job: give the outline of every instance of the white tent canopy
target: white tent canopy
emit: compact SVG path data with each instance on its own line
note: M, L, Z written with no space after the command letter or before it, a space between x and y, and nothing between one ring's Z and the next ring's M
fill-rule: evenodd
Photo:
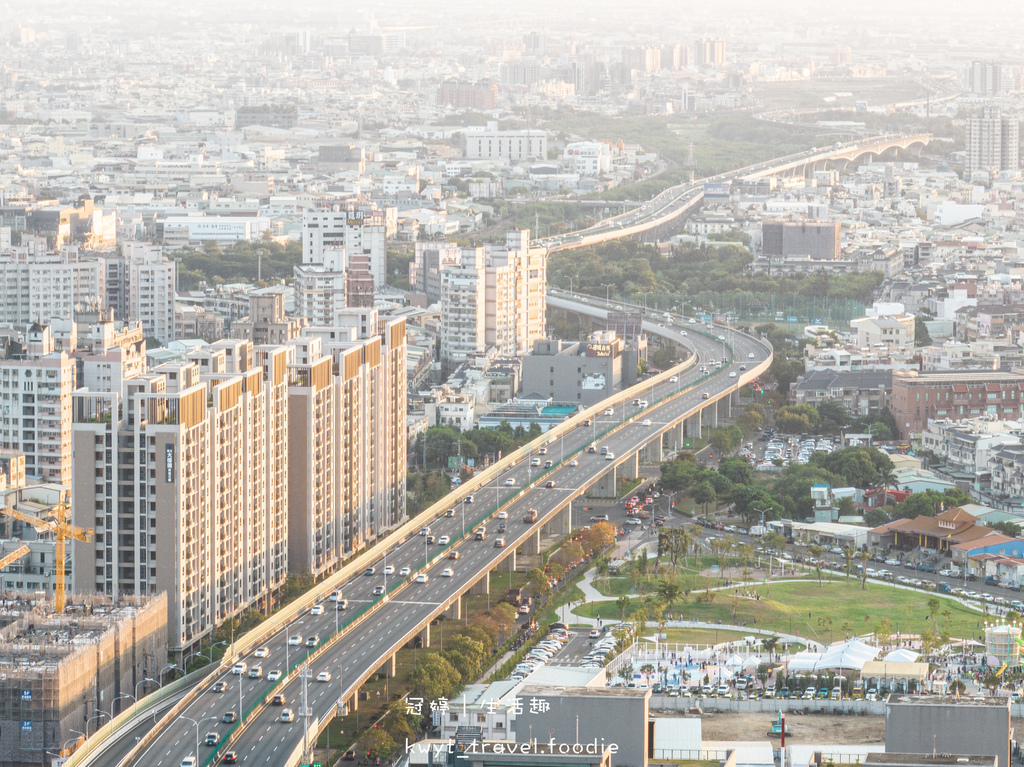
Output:
M916 662L921 654L903 647L889 653L882 659L886 662Z
M856 640L846 642L831 646L822 653L815 653L807 651L798 653L789 660L789 670L794 671L814 671L834 669L851 669L858 670L862 669L865 663L874 660L879 653L878 649Z

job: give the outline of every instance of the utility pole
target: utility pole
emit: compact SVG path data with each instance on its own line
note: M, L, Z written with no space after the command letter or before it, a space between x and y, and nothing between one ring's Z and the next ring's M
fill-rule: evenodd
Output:
M302 679L302 710L300 714L303 718L304 735L303 742L303 760L308 763L310 761L309 756L309 741L308 737L309 725L309 718L311 710L308 704L308 680L310 673L308 663L303 665L300 675Z

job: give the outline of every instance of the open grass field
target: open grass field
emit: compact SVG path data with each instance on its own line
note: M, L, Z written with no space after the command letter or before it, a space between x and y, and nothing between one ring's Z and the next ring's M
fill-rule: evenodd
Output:
M855 579L848 586L845 580L825 581L820 588L816 578L806 582L759 585L752 590L760 595L760 600L733 596L731 591L715 592L714 602L697 604L691 601L674 605L672 611L679 613L682 619L745 625L803 636L825 643L844 639L847 633L862 634L875 631L883 619L889 619L892 634L919 634L932 626L928 604L929 599L936 598L940 604L933 631L938 634L946 633L955 638L978 639L984 615L951 599L925 592L872 583L864 591ZM614 602L588 603L577 611L581 616L617 620L622 616ZM632 599L626 610L626 618L641 605L641 599Z
M915 80L901 78L848 78L844 79L758 83L752 94L769 109L829 107L838 109L846 107L853 108L857 100L866 100L870 106L920 99L927 95L927 91Z

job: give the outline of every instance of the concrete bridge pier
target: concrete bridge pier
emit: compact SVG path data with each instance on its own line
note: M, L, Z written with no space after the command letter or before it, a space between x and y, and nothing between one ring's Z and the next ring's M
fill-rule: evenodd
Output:
M392 654L385 662L382 669L389 678L394 678L397 673L397 654Z
M428 623L420 632L421 648L428 648L430 645L430 626Z
M618 474L616 468L613 467L601 475L591 488L591 495L596 498L617 498L616 487Z
M472 585L468 593L472 595L485 595L490 593L489 584L490 576L490 572L486 572L476 583Z
M619 471L623 477L630 478L635 478L639 476L639 472L640 458L639 451L635 451L626 460L619 465Z
M457 620L461 619L461 596L454 600L450 606L446 609L444 614L446 618L453 620Z
M731 395L718 400L717 405L718 416L723 419L727 419L731 417L732 411Z
M501 572L511 572L515 571L516 565L516 553L513 549L505 558L498 563L497 569Z
M556 530L558 534L564 536L570 533L572 528L571 509L571 505L566 505L562 510L558 512L554 521Z
M740 404L740 394L739 389L732 391L729 397L731 404L738 407Z
M540 529L537 529L528 536L521 545L520 548L522 552L525 556L533 556L540 553L541 543L541 533Z
M684 444L684 426L682 422L668 429L664 435L669 452L678 452Z
M701 437L702 419L702 411L698 410L692 415L684 420L684 438L691 438L695 439Z
M717 402L713 403L709 403L709 405L702 409L702 418L708 428L717 428L718 424L718 407Z
M656 439L648 443L644 448L644 463L651 464L653 463L660 464L664 459L663 439L660 434Z

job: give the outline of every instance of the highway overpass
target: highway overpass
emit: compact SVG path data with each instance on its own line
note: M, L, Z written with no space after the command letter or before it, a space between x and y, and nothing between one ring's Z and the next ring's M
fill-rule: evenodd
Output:
M693 184L682 184L666 189L649 202L634 210L603 220L592 227L564 235L534 240L533 245L547 247L550 252L591 246L623 237L641 236L678 226L680 218L694 210L702 202L705 183L723 183L739 179L761 177L786 173L804 173L832 162L850 163L864 157L878 158L893 155L897 152L927 145L930 139L929 133L906 136L879 136L808 150L703 179Z
M340 706L358 706L358 688L380 670L393 673L395 653L416 638L429 645L431 622L442 614L459 617L463 595L489 589L490 573L514 569L518 557L537 555L544 536L561 536L587 521L573 520L573 501L587 493L615 497L617 476L637 476L641 460L661 461L666 451L680 448L687 437L729 415L738 389L770 366L772 352L766 344L727 328L706 329L677 317L671 328L645 322L645 328L693 351L686 363L634 387L573 418L488 470L488 475L412 520L401 531L356 559L297 605L238 643L237 650L175 707L122 759L100 753L71 764L134 765L141 767L177 767L190 755L198 756L198 765L216 764L224 750L237 750L242 764L294 766ZM607 311L599 302L582 303L554 296L551 303L597 316ZM282 707L267 705L275 694L282 694L298 716L294 722L280 722ZM261 664L263 679L231 674L230 663ZM508 514L504 548L494 545L499 514ZM555 467L546 471L530 464L542 446ZM450 536L450 545L431 544L417 532L428 524L434 537ZM348 608L339 611L328 598L335 587L341 589ZM698 368L724 356L726 364L706 375ZM612 458L585 450L592 443L609 448ZM485 541L474 540L473 530L482 523L489 532ZM531 508L539 511L536 523L523 523L523 515ZM207 732L219 733L216 747L202 745ZM243 723L224 724L226 713L242 714ZM277 683L266 679L271 669L284 672ZM332 675L330 683L315 680L324 670ZM427 583L413 582L418 572L427 575ZM638 398L651 403L644 409L633 403ZM212 692L216 683L223 683L224 692ZM323 606L323 614L313 614L313 605ZM301 703L304 686L308 700L304 709ZM264 647L267 657L255 656ZM457 550L458 560L447 558Z

